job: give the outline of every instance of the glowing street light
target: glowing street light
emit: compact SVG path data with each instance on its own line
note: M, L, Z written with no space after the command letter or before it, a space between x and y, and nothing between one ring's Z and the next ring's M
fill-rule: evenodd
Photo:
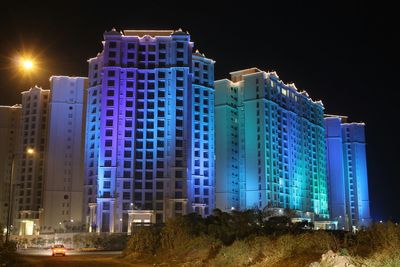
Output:
M25 70L29 70L33 68L34 65L32 61L27 59L26 59L22 61L22 66Z
M11 230L12 213L13 199L13 192L14 188L13 183L14 172L16 155L14 152L12 155L12 159L9 183L9 199L8 203L7 220L7 227L6 225L7 230L6 235L5 244L8 244ZM28 148L25 152L29 155L33 155L36 151L32 148ZM16 186L20 185L21 184L16 184Z
M21 70L28 72L32 71L35 67L35 63L34 63L33 59L27 58L20 58L19 63L19 67L20 65Z

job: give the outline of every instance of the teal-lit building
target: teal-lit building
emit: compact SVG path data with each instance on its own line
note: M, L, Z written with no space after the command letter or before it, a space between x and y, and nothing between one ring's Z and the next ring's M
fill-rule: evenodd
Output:
M326 115L325 121L326 137L327 159L327 171L329 190L329 203L331 219L337 221L339 229L353 230L362 226L368 226L371 222L369 203L368 184L366 153L365 123L348 123L346 116Z
M320 101L313 101L305 91L300 91L292 84L284 84L279 78L275 72L266 72L253 68L229 73L232 78L215 81L215 111L216 169L216 207L226 211L233 209L260 208L288 208L313 215L314 219L325 219L329 218L326 164L324 118L324 107Z

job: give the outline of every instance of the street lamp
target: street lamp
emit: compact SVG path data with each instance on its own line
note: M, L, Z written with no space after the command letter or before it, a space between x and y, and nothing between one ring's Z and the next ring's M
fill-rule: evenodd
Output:
M14 153L12 154L12 158L11 171L9 181L9 195L8 208L7 219L7 223L6 230L7 228L5 244L7 245L9 241L10 232L12 216L13 202L13 181L15 165L16 153ZM34 150L33 148L28 148L25 152L29 155L33 155L35 151Z
M26 57L21 57L19 60L19 65L21 70L27 72L33 71L35 67L35 63L33 59Z
M26 153L29 155L33 155L35 152L36 151L32 148L27 148Z

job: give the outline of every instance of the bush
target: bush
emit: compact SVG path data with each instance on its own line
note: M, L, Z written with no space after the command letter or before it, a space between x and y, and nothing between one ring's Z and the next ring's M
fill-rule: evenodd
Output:
M233 266L234 262L234 266L249 266L253 264L262 260L268 253L266 250L268 247L272 245L272 240L267 237L257 237L249 239L243 240L239 240L235 241L232 245L228 246L223 246L218 253L215 258L210 261L210 266L222 267Z
M319 258L322 253L324 253L335 246L335 241L333 236L323 231L316 231L318 232L304 233L299 235L289 234L276 237L259 236L245 240L238 240L229 246L224 246L211 262L211 266L225 266L251 266L255 265L262 266L272 266L273 264L277 264L277 266L285 266L285 263L280 264L279 262L289 259L293 259L301 256L308 264Z
M292 224L287 216L266 217L264 213L255 210L237 211L226 213L216 209L210 217L203 218L196 214L191 214L177 217L168 221L163 228L146 227L137 229L130 239L124 253L127 259L141 260L146 259L147 262L166 264L170 266L213 266L217 267L242 266L292 266L307 266L311 263L320 260L322 254L332 250L335 255L346 257L360 265L373 266L400 266L400 227L392 223L382 224L374 224L369 228L361 230L356 234L342 231L313 231L304 229L304 223Z
M384 224L380 223L373 224L372 226L366 229L359 231L355 237L355 240L351 246L351 250L354 255L361 256L369 256L377 252L385 250L386 251L392 251L394 252L400 249L400 227L390 222Z
M157 250L160 246L160 233L159 229L152 227L141 227L132 234L130 238L124 251L124 255L128 255L132 253L150 255L154 255Z
M9 245L1 244L0 245L0 264L6 266L15 262L16 254L16 243L13 241L11 241L7 244Z

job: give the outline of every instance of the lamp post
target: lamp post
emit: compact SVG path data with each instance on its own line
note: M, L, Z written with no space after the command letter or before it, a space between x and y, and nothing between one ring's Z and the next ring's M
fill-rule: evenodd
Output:
M12 154L12 158L11 171L9 181L9 193L8 208L7 219L7 223L6 230L7 228L5 244L8 245L10 233L11 218L12 204L13 200L12 202L13 197L12 190L13 186L12 185L14 173L15 161L16 154L14 153Z
M9 241L9 238L11 230L12 211L13 207L13 181L15 167L16 153L14 153L12 154L12 158L11 171L9 181L9 200L8 204L7 223L7 228L5 244L7 245ZM28 148L25 152L29 155L33 155L34 153L34 149L32 148Z

